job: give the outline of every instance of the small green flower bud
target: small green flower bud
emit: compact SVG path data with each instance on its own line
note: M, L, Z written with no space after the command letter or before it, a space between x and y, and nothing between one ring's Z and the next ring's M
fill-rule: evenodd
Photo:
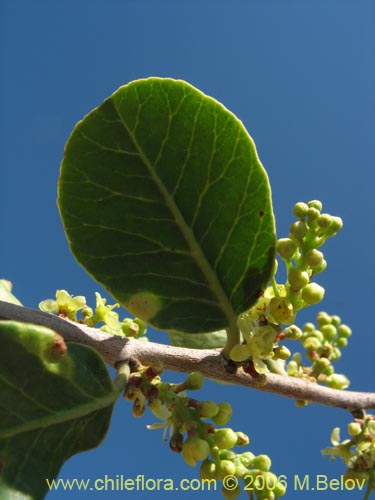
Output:
M238 484L232 489L227 489L224 485L222 488L222 495L225 500L236 500L240 494L241 493L241 489L239 485Z
M206 459L209 454L210 450L208 442L195 436L189 436L182 446L182 451L183 457L186 463L191 466L195 466L198 461Z
M81 312L84 322L93 316L93 309L90 307L87 306L83 308Z
M239 458L241 462L244 467L249 468L253 466L253 462L255 458L255 455L251 452L247 451L239 455Z
M327 261L324 259L323 259L320 265L316 266L312 269L314 275L318 274L324 271L327 267Z
M236 460L235 463L236 466L235 475L237 478L241 478L245 476L247 474L248 470L246 467L244 467L240 461Z
M329 387L336 389L341 389L339 390L345 389L349 386L350 382L348 378L344 375L340 374L335 374L335 373L331 375L329 375L326 379L326 385Z
M291 353L289 349L285 346L279 346L275 348L274 349L274 355L276 359L286 360L287 359L291 356Z
M341 337L337 339L336 343L338 347L343 348L347 346L348 344L348 340L345 338Z
M271 467L271 460L267 455L263 454L256 456L253 462L253 467L262 471L265 472L269 471Z
M293 322L295 317L294 311L292 305L287 298L283 297L275 297L270 300L268 308L268 312L271 322L277 324L289 324Z
M203 479L215 479L216 477L216 464L207 458L202 461L202 463L200 469L200 477Z
M206 400L206 401L201 402L198 408L198 412L201 417L206 418L211 418L215 416L219 411L219 405L214 402L210 400Z
M367 425L367 429L370 435L374 440L375 438L375 420L370 420Z
M222 426L227 424L231 418L232 414L232 408L230 404L226 402L222 402L217 406L219 406L219 410L217 414L213 417L212 416L212 421L217 424L217 425Z
M222 480L227 476L231 475L235 475L236 468L234 463L232 461L226 460L221 460L217 465L217 476L216 474L217 479Z
M339 217L332 216L332 220L331 224L327 230L327 234L332 236L336 234L339 230L341 230L343 226L343 222L341 218Z
M307 216L307 220L310 222L316 221L319 217L320 215L320 211L317 209L313 207L311 207L308 209Z
M226 449L219 449L219 459L222 460L227 460L234 461L236 458L236 453L230 450ZM215 448L217 448L216 446Z
M302 297L304 301L308 304L316 304L322 301L323 298L325 293L325 289L316 283L311 283L302 289Z
M288 280L293 290L296 291L300 290L308 284L310 280L309 275L306 271L303 271L299 269L293 267L289 269L288 276Z
M348 424L348 434L351 436L355 436L359 435L362 431L362 429L361 425L357 422L350 422L352 423Z
M221 449L230 449L234 447L237 443L238 436L237 435L231 428L225 428L217 430L216 431L214 435L214 439L215 445L219 447Z
M245 433L241 432L236 432L237 438L236 445L239 446L244 446L248 445L250 441L248 436Z
M286 485L282 484L281 482L277 482L275 488L273 489L273 493L274 493L276 498L278 498L285 495L286 491Z
M339 325L337 331L339 337L341 337L346 338L351 336L352 332L349 326L342 324L343 325Z
M327 341L332 341L336 335L337 334L337 330L335 326L332 324L326 324L321 327L321 331Z
M306 234L307 230L307 228L306 224L302 221L298 221L291 224L290 229L290 235L296 239L297 241L301 242Z
M328 357L331 361L335 361L341 358L341 352L339 348L337 347L335 347L329 355Z
M332 320L330 315L329 315L325 312L319 312L317 315L317 322L320 328L321 327L324 325L327 325L332 323Z
M315 329L315 328L314 324L309 322L310 323L306 323L303 327L303 332L307 332L314 331Z
M328 376L333 374L334 372L334 367L330 364L321 372L325 375ZM328 359L326 358L321 358L324 359Z
M185 390L197 390L201 389L202 386L204 381L204 377L201 372L192 372L187 378L184 383L184 386Z
M289 238L282 238L277 241L277 245L276 247L277 251L283 260L290 260L293 256L297 248L296 244Z
M337 315L333 315L332 317L331 315L332 324L337 327L339 326L341 322L341 318Z
M289 362L287 366L287 372L289 376L297 376L297 375L299 372L299 367L298 362L297 364L295 360L294 362L293 360Z
M317 221L320 228L324 229L328 228L331 224L332 223L332 219L330 215L325 213L319 216Z
M134 318L133 322L138 325L138 336L144 335L147 331L147 325L145 322L138 318Z
M322 203L318 200L312 200L308 202L308 207L313 208L314 208L319 211L323 210L322 209Z
M306 253L304 257L304 262L308 265L313 268L321 266L322 263L324 259L324 256L322 252L316 249L311 249L306 252Z
M306 203L302 202L299 202L295 204L293 210L294 215L298 218L304 218L307 214L309 207Z
M293 340L297 340L302 337L302 333L301 329L297 326L295 325L291 325L284 329L284 332L287 338Z
M321 331L317 330L313 330L312 332L308 332L303 334L303 339L305 339L313 337L317 339L318 339L322 344L324 340L324 336Z
M317 351L322 345L322 343L317 338L313 337L308 337L303 341L303 345L307 351Z
M127 318L122 321L121 326L122 333L123 333L128 337L134 337L138 335L139 331L139 327L131 318Z
M327 369L331 365L330 361L326 358L321 357L316 363L317 367L322 371Z

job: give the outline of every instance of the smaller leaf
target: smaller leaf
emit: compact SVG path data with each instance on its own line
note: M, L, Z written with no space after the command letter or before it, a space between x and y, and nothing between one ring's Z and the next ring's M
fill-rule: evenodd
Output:
M114 404L119 394L120 387L112 382L103 359L91 348L73 343L66 345L62 337L45 327L11 321L0 321L0 392L1 396L0 415L0 499L41 500L49 490L46 481L55 478L64 462L72 455L98 446L107 432Z

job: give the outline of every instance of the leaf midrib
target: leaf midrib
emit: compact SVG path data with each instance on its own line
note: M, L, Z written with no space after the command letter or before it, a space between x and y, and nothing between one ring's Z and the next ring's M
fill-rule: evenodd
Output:
M116 385L111 392L105 395L83 404L64 410L60 410L57 412L40 417L15 426L0 430L0 439L7 439L22 433L33 431L43 428L49 427L72 420L78 419L87 415L105 408L109 406L115 402L119 395L119 391Z
M194 258L206 279L211 290L218 299L224 313L228 321L228 326L231 330L237 328L236 322L237 316L226 292L216 273L207 258L197 240L194 233L189 226L175 201L157 174L151 162L146 155L137 140L134 134L128 126L119 110L116 106L116 102L112 99L111 100L114 108L121 122L132 141L148 171L163 197L167 206L172 214L178 227L180 228L182 234L190 249L191 256Z

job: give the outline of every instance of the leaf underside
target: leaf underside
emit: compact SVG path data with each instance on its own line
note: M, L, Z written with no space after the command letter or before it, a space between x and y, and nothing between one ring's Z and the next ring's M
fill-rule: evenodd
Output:
M59 183L59 208L72 252L89 273L132 313L159 329L174 330L193 333L215 331L235 325L237 316L251 306L269 279L274 261L275 232L268 177L258 158L254 144L240 121L222 105L185 82L171 79L151 78L135 81L121 88L78 123L67 143Z
M46 479L50 481L55 478L64 462L72 455L98 446L107 432L116 395L110 376L102 359L93 349L77 344L68 344L68 352L64 354L65 345L62 338L48 328L10 321L0 321L0 477L0 499L5 500L41 500L49 490Z

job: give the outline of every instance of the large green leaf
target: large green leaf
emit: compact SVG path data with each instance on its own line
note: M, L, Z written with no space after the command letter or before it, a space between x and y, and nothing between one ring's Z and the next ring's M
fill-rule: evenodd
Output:
M113 296L131 312L157 328L187 332L208 332L234 326L238 315L252 305L269 278L274 261L275 231L268 178L258 158L254 144L240 121L222 105L185 82L169 79L151 78L133 82L121 88L78 123L67 143L59 183L59 208L73 254L92 276L106 287Z
M102 358L93 349L77 344L68 344L68 353L62 338L51 330L44 327L10 321L0 321L0 496L1 500L41 500L48 491L47 479L51 481L57 475L62 464L72 455L98 446L107 432L114 403L118 395L118 390L112 382Z
M194 349L209 349L222 348L225 346L227 339L227 334L225 330L220 330L220 331L204 333L197 333L193 335L186 335L184 332L170 331L168 333L172 346L183 347Z

